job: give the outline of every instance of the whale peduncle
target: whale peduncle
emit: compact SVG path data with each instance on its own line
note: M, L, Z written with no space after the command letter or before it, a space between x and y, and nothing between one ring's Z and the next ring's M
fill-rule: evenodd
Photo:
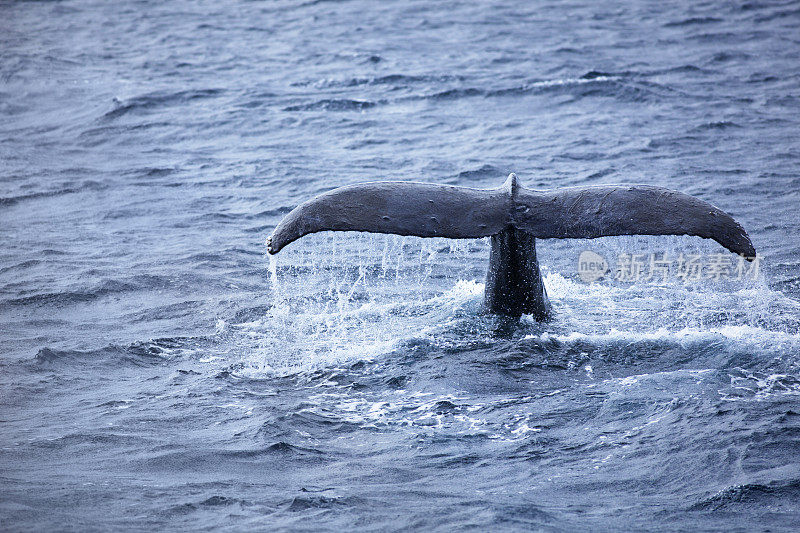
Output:
M491 237L491 249L484 296L484 306L488 312L517 318L523 314L530 314L537 320L546 320L550 315L551 309L542 278L536 254L535 238L521 230L511 227Z

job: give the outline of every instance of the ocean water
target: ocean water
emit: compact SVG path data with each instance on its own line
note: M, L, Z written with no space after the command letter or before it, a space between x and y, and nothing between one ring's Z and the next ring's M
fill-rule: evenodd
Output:
M679 2L153 1L0 2L0 529L7 531L291 530L796 531L800 525L800 7L796 1ZM351 233L311 235L269 258L263 243L283 216L303 200L341 185L384 178L483 187L498 187L512 170L530 188L639 182L678 189L712 202L742 222L759 253L759 270L741 278L581 281L576 267L581 251L594 250L613 264L622 254L732 256L712 241L686 237L632 237L577 241L539 240L538 251L555 314L550 322L500 320L480 311L489 244L484 240L454 241Z

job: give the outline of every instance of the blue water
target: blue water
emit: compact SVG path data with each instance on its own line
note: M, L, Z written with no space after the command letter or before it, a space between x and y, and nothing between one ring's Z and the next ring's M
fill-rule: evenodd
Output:
M800 527L800 11L797 2L601 2L129 1L0 2L0 530L294 530L793 531ZM411 180L494 188L513 170L528 188L632 182L671 187L700 197L731 213L749 232L762 261L756 279L622 283L608 278L588 285L576 273L580 251L593 249L611 261L621 253L724 253L714 242L688 237L634 237L537 243L555 318L547 323L503 321L480 312L488 242L322 233L302 239L269 259L263 241L297 203L333 187L373 179Z

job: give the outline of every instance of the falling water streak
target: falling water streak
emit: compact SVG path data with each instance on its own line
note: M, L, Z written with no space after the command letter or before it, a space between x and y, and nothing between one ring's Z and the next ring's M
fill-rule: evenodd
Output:
M268 254L269 262L270 281L272 285L274 291L276 295L280 293L280 288L277 273L277 263L278 261L276 255Z

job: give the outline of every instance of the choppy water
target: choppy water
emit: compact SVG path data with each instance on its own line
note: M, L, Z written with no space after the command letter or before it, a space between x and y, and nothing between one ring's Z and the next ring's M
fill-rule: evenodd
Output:
M100 2L0 2L0 528L4 530L391 529L692 530L792 531L800 525L800 147L800 9L796 2L209 2ZM690 238L629 238L538 243L555 316L551 323L511 323L480 313L488 243L351 234L310 236L288 247L271 263L263 242L283 215L303 199L340 185L384 177L491 188L512 171L529 187L638 182L666 186L700 196L733 214L747 228L762 259L758 280L583 283L575 272L579 252L590 248L611 259L621 253L720 253L716 243Z

